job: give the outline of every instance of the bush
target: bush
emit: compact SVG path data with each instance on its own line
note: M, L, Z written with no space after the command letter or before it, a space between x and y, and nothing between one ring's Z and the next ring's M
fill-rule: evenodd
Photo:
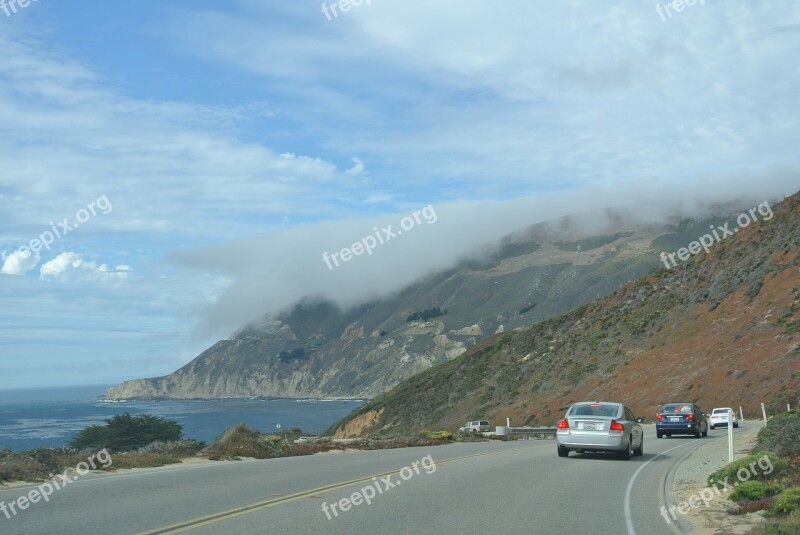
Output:
M169 442L178 441L182 438L182 426L176 422L151 415L131 416L128 412L106 420L106 425L93 425L83 429L69 443L70 447L80 450L87 449L100 449L107 448L114 452L133 451L157 441Z
M160 441L153 442L145 446L138 449L136 453L156 453L165 454L177 457L190 457L195 455L205 447L205 443L192 439L166 442Z
M752 501L759 500L765 497L777 494L783 490L783 487L779 485L770 486L760 481L754 480L741 482L729 496L730 500L738 502L745 501Z
M790 514L800 510L800 488L795 487L784 490L780 495L778 495L769 511L776 514Z
M237 459L241 457L250 457L260 459L289 456L292 448L278 435L265 435L255 430L246 427L244 423L238 423L224 431L206 450L210 458L218 459L222 458Z
M768 420L767 425L758 433L757 442L757 448L763 450L771 451L781 456L795 455L800 454L800 410L791 411L779 414Z
M418 434L424 438L428 438L434 440L449 440L453 437L453 433L446 431L442 431L434 432L427 430L423 430Z
M765 481L774 478L787 470L789 465L787 461L778 457L774 452L760 451L759 452L746 456L731 463L711 474L708 478L708 486L715 486L720 489L725 488L723 482L727 479L729 486L737 482L741 483L748 480L752 480ZM739 478L738 474L744 474L746 472L747 478ZM771 465L772 470L766 473ZM765 457L769 461L765 462ZM762 466L767 463L766 467Z
M114 455L113 460L113 467L116 469L139 468L159 467L170 464L181 463L180 457L170 453L148 452L141 453L137 452L126 452Z

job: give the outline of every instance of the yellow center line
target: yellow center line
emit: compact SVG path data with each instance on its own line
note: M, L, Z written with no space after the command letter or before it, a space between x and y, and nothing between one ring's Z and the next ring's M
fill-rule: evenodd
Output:
M405 468L405 466L399 469L367 476L343 482L336 483L288 495L278 498L254 503L249 505L233 508L209 515L188 520L178 523L139 533L136 535L170 535L180 533L200 527L209 525L264 509L291 502L302 498L311 497L316 494L349 486L355 484L398 473ZM476 457L514 451L518 448L503 450L497 450L447 459L434 462L436 466Z

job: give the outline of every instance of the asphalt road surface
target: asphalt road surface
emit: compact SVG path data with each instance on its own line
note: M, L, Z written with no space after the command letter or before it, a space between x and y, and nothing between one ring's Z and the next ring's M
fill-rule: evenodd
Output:
M653 426L645 426L644 455L627 461L601 454L557 458L555 440L468 443L422 448L336 453L271 460L211 463L99 475L88 474L52 493L47 502L32 503L9 518L0 511L0 534L45 534L74 535L158 533L224 534L400 534L445 533L474 534L498 533L655 535L679 533L674 523L668 524L660 514L673 469L691 450L711 440L724 440L725 430L710 432L708 438L678 437L656 440ZM0 502L9 503L36 487L0 491Z

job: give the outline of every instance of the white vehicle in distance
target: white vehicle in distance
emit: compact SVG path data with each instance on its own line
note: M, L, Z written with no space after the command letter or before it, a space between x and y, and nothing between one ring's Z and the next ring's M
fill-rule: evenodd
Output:
M724 407L722 408L714 408L709 419L710 429L714 430L717 426L728 426L728 414L730 410L732 415L733 427L738 429L738 420L736 412L730 407Z
M479 421L473 421L467 422L463 427L459 428L459 432L488 432L490 429L490 425L489 421L485 420L481 420Z

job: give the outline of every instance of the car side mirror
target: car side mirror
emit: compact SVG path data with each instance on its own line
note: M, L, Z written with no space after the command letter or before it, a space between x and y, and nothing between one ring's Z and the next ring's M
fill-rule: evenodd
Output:
M644 421L645 420L641 417L638 417L634 420L638 423L643 423Z

